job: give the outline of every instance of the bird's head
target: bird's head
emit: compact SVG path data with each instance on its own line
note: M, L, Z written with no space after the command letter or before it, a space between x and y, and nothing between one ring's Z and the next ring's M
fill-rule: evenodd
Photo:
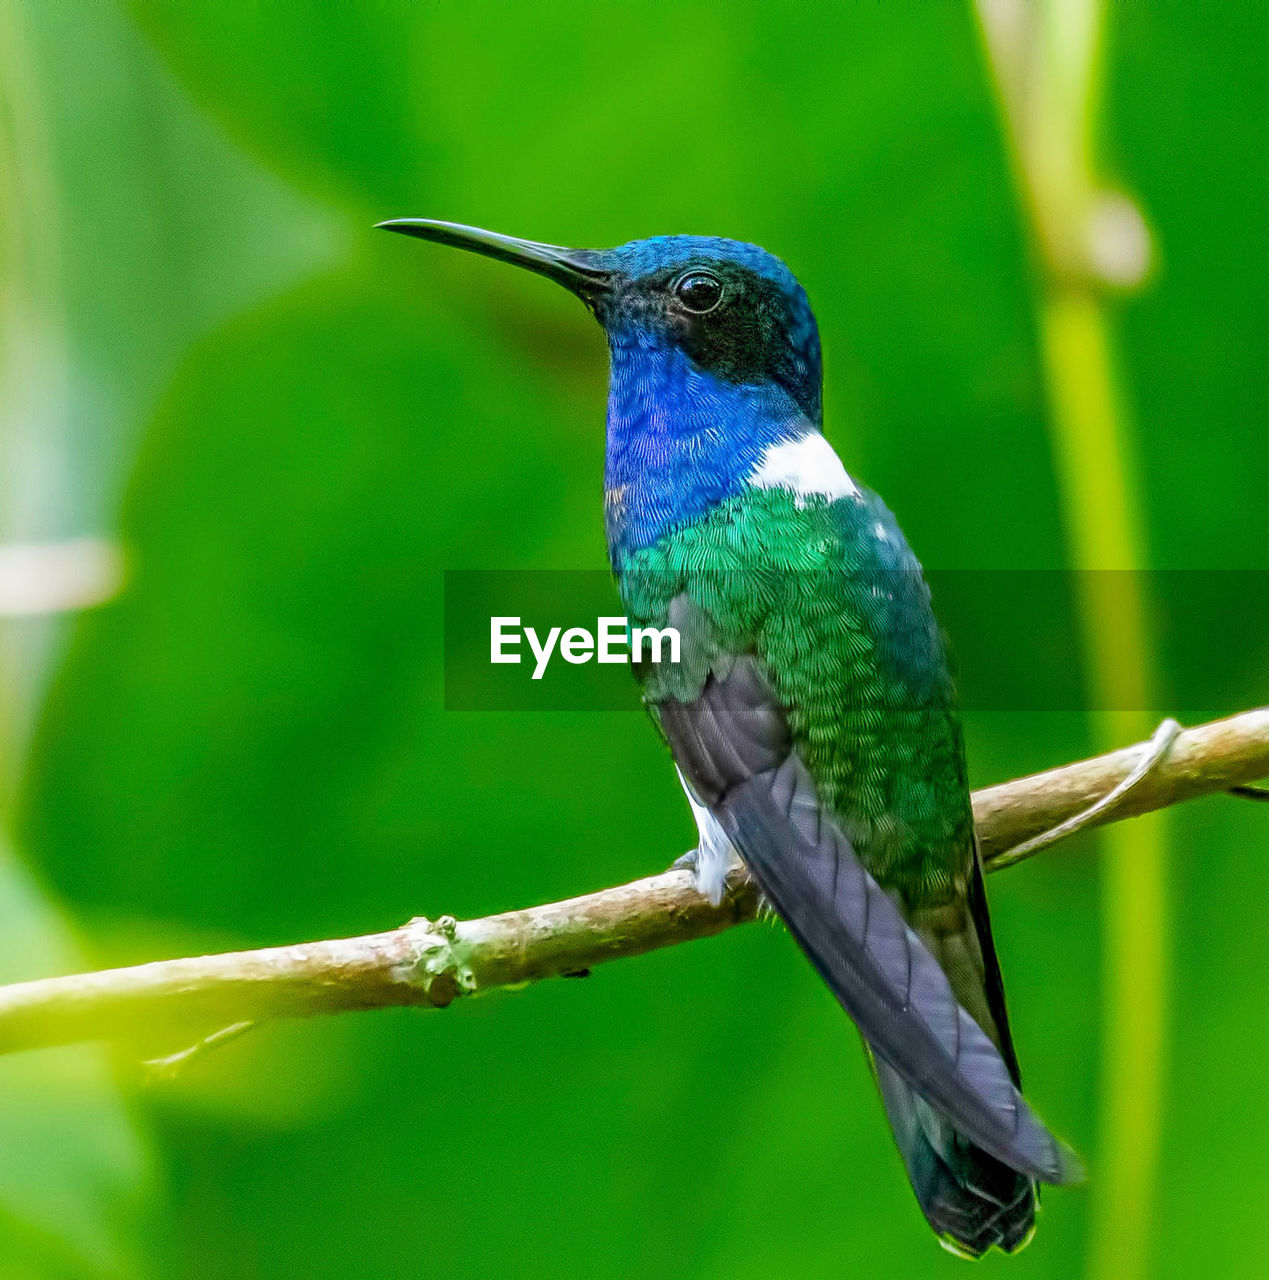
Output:
M723 238L688 236L661 236L632 242L611 250L577 250L527 241L461 225L421 219L401 219L378 224L383 228L472 251L531 270L557 281L583 300L605 329L612 347L638 361L640 351L652 356L671 348L682 352L695 369L725 384L780 387L811 422L820 420L821 360L817 325L804 289L781 260L757 246Z

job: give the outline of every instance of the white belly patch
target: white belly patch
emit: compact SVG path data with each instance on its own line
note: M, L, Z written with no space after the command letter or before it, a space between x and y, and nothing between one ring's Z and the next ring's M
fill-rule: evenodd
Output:
M695 875L697 889L715 905L721 901L726 877L730 870L741 863L740 858L721 826L711 812L697 800L680 771L675 768L689 802L699 835Z
M801 500L815 495L830 501L859 494L859 490L828 441L817 431L811 431L797 439L784 441L769 446L748 478L749 484L761 488L782 488L790 490Z

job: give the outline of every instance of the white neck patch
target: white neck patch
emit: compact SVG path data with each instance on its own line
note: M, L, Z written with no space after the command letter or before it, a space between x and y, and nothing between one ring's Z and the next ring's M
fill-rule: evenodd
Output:
M791 491L800 499L816 496L832 501L840 498L857 495L859 491L830 444L819 431L812 431L796 439L780 442L769 446L748 478L748 483L758 488L783 488Z

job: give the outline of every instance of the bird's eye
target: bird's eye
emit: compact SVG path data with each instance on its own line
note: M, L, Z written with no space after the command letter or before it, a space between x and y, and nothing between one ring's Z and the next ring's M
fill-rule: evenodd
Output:
M696 271L688 274L678 281L674 290L676 296L685 309L696 314L703 314L713 311L720 303L723 296L723 287L718 278L707 272Z

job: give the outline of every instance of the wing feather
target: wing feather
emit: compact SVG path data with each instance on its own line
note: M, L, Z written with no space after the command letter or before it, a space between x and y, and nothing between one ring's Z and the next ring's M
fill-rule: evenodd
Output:
M691 787L718 820L779 915L882 1062L964 1136L1014 1170L1045 1182L1065 1183L1081 1176L1077 1159L1045 1127L1019 1094L1009 1062L961 1005L937 960L904 919L897 905L866 870L836 822L818 801L815 783L796 752L785 716L755 657L744 655L718 664L694 700L663 699L655 704L659 722Z

